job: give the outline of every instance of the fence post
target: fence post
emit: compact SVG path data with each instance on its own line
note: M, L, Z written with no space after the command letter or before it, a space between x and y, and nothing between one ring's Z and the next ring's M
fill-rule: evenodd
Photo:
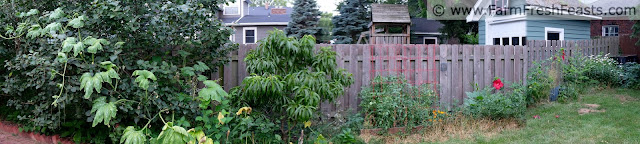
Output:
M448 53L450 49L450 45L440 45L440 76L441 87L440 96L440 104L445 107L446 107L447 110L451 110L451 97L452 95L450 90L451 88L451 66L449 62L448 61L449 57Z

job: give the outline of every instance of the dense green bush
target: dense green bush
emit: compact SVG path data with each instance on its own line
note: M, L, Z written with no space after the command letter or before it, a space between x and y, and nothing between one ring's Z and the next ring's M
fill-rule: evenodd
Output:
M555 83L553 77L549 73L549 68L545 68L539 63L534 62L533 64L534 66L529 70L527 78L527 82L525 94L526 100L527 105L531 105L541 101L547 100L550 92L553 87L552 87Z
M627 88L638 89L640 89L640 64L634 63L627 63L622 66L623 70L622 75L623 86Z
M315 49L315 39L311 36L307 35L299 39L286 36L282 30L270 31L268 36L261 40L257 48L249 51L244 61L247 61L247 71L252 75L243 79L242 85L232 89L232 93L236 95L238 103L249 105L262 112L274 122L280 126L279 130L283 140L288 141L290 137L295 135L299 129L293 129L304 123L311 123L310 120L316 116L317 110L321 102L326 101L331 102L344 93L344 89L350 85L353 81L352 74L343 69L337 67L336 58L336 52L332 51L330 47Z
M361 110L365 115L365 127L386 128L396 127L410 125L418 125L427 124L432 117L432 108L436 102L436 94L433 90L431 85L426 84L417 86L414 86L401 77L390 76L386 77L376 76L368 87L363 87L360 96L362 100L360 104Z
M497 119L502 118L519 117L523 116L526 109L525 94L526 89L523 85L514 84L509 88L505 88L498 90L493 91L496 88L487 88L471 92L467 92L467 97L464 101L465 113L475 116L480 117L488 117Z
M622 68L618 66L617 62L614 60L609 58L608 55L592 55L587 57L581 56L577 56L569 58L564 66L563 70L563 74L565 82L580 84L593 84L609 86L620 86L622 83Z
M197 97L200 87L210 73L228 60L227 54L236 48L228 39L232 29L223 26L220 21L211 19L211 15L223 1L211 1L207 0L171 2L167 1L125 1L106 0L102 1L6 1L0 2L4 15L0 16L0 23L4 26L0 43L0 52L4 64L0 69L3 75L0 79L2 91L0 102L2 109L12 109L2 114L24 125L23 130L40 132L49 134L60 133L77 141L95 143L118 142L127 125L142 125L149 120L154 121L149 126L153 132L158 132L163 126L159 119L153 119L159 111L163 111L164 117L178 125L202 125L195 118L206 112L198 108L201 101Z
M582 90L579 88L578 88L577 84L571 83L565 83L559 87L558 99L557 100L562 103L568 102L577 99L579 94Z

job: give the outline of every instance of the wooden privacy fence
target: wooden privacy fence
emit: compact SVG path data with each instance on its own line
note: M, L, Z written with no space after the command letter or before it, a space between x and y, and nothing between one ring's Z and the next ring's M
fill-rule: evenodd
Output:
M607 38L603 39L571 41L540 41L534 40L528 41L528 46L463 45L425 45L403 44L378 44L374 45L358 44L316 45L316 47L332 47L337 53L337 66L351 72L355 81L351 86L347 87L345 95L337 99L335 104L323 103L320 109L324 112L340 112L348 110L357 110L360 101L358 94L363 86L368 86L371 79L376 76L402 75L410 82L414 84L432 83L437 85L441 106L449 107L461 104L466 96L465 92L473 91L475 86L481 89L486 87L490 87L494 78L499 76L503 81L516 82L526 82L527 71L533 61L548 59L558 53L560 48L564 48L567 56L604 54L608 53L617 54L618 50L617 39ZM225 91L239 85L248 74L246 70L246 64L243 60L249 50L254 48L258 45L240 45L238 50L232 53L232 61L224 66L223 71L212 74L213 79L222 78Z

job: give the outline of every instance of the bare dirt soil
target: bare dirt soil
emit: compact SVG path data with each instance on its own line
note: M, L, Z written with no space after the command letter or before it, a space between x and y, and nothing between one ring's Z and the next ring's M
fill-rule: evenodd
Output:
M8 132L2 131L0 129L0 144L39 144L39 142L35 141L34 140L22 137L19 136Z

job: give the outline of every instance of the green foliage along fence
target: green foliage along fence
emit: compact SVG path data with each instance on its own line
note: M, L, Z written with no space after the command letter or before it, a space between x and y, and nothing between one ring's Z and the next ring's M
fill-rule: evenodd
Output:
M317 50L321 47L330 47L338 53L337 59L338 67L343 68L354 75L355 82L349 87L343 96L338 98L334 104L324 103L320 109L328 115L332 115L336 112L343 112L350 109L357 110L360 101L358 95L364 85L369 84L371 79L378 75L383 76L402 74L408 81L419 82L437 82L440 105L447 107L461 104L466 96L465 92L472 92L474 85L481 89L490 86L494 77L499 77L508 82L525 82L528 69L532 66L531 62L550 58L563 47L567 52L567 56L581 55L618 54L617 38L602 38L604 39L569 41L540 41L534 40L528 41L528 46L463 45L414 45L406 44L402 45L390 44L367 45L361 44L316 45ZM249 49L253 49L258 45L240 45L238 51L231 53L232 61L225 66L223 71L212 74L214 79L222 78L225 91L240 84L243 78L247 76L246 63L242 61Z

